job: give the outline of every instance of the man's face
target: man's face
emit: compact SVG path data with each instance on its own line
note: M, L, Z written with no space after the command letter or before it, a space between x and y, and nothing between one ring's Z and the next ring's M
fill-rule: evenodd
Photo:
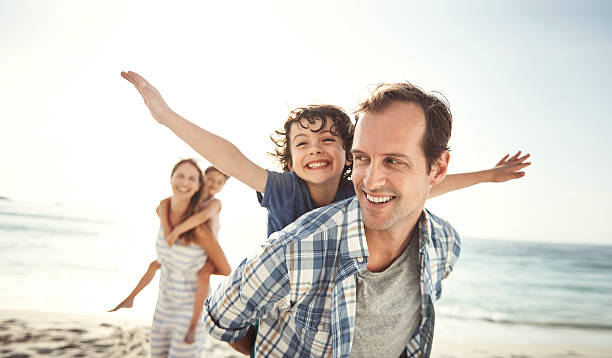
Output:
M365 229L380 231L410 230L420 215L431 186L442 180L446 170L445 165L440 176L440 165L433 164L431 172L427 175L427 162L421 145L426 125L423 109L417 104L402 102L395 102L379 113L366 113L357 123L352 150L353 158L353 183L361 206Z
M332 185L337 185L339 179L342 175L344 168L348 163L346 159L346 153L343 146L344 144L341 138L331 134L330 128L333 123L331 119L328 119L325 127L318 131L321 126L321 120L317 120L311 125L307 125L306 129L297 123L293 123L290 128L289 135L290 151L292 159L290 169L296 173L296 175L308 183L323 185L327 184ZM314 132L310 129L317 130Z

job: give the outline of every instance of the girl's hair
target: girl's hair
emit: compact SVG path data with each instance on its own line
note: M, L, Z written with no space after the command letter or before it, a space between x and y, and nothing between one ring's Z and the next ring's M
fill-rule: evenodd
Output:
M226 182L230 177L230 176L222 172L217 168L213 166L208 166L204 171L204 173L205 175L209 173L210 172L215 171L219 173L224 176Z
M176 163L173 168L171 173L171 177L180 166L185 163L190 164L196 168L198 172L198 182L200 186L198 190L194 193L190 199L188 207L181 217L179 224L183 222L188 218L194 214L200 211L201 204L204 200L208 199L208 193L206 189L205 182L205 178L202 171L197 163L194 159L188 158L190 159L183 159ZM195 228L188 231L182 235L188 242L194 241Z
M324 105L311 105L304 107L297 108L291 111L282 129L275 131L270 138L276 146L275 151L270 154L277 159L285 172L290 171L290 166L292 159L290 149L290 141L289 134L292 124L295 123L303 128L309 128L313 132L317 132L325 128L328 120L331 121L330 131L332 135L342 138L343 146L346 152L346 160L351 162L351 165L345 166L342 176L345 180L351 176L352 161L351 149L353 140L354 125L349 116L338 106L322 104ZM319 129L314 129L310 126L314 124L318 120L322 121Z

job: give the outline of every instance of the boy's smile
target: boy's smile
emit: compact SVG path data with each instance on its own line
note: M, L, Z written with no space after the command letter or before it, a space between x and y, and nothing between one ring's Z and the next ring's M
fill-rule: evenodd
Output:
M322 120L316 120L312 123L302 122L307 128L302 127L299 123L293 123L289 131L291 160L291 171L295 172L297 176L304 180L309 185L316 185L333 186L335 190L342 175L345 165L351 164L346 161L346 153L342 139L331 133L332 120L328 120L325 127L321 128Z
M315 160L306 164L307 168L311 169L320 168L324 168L328 166L329 165L329 161L325 160Z

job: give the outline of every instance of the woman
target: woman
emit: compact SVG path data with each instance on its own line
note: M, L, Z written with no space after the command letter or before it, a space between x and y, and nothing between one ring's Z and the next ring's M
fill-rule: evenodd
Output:
M209 194L202 172L194 159L183 159L176 164L171 173L172 196L163 202L158 211L162 222L156 243L158 258L150 264L148 270L132 293L112 311L126 307L131 307L134 298L152 279L157 269L161 268L161 275L158 299L151 330L151 357L200 357L203 348L204 332L200 317L203 301L208 292L208 281L210 274L228 275L231 270L226 258L213 232L218 231L218 214L221 207L219 200ZM184 228L186 223L189 229L185 231L181 230L178 239L167 240L168 232L180 226ZM211 190L212 194L218 192L222 186L217 190ZM206 220L207 225L198 225Z

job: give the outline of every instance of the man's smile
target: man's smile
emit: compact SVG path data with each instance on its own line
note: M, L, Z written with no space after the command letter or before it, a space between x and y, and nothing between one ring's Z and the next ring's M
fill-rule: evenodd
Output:
M364 192L366 197L369 202L376 204L383 204L388 202L394 199L396 197L394 196L377 196Z

